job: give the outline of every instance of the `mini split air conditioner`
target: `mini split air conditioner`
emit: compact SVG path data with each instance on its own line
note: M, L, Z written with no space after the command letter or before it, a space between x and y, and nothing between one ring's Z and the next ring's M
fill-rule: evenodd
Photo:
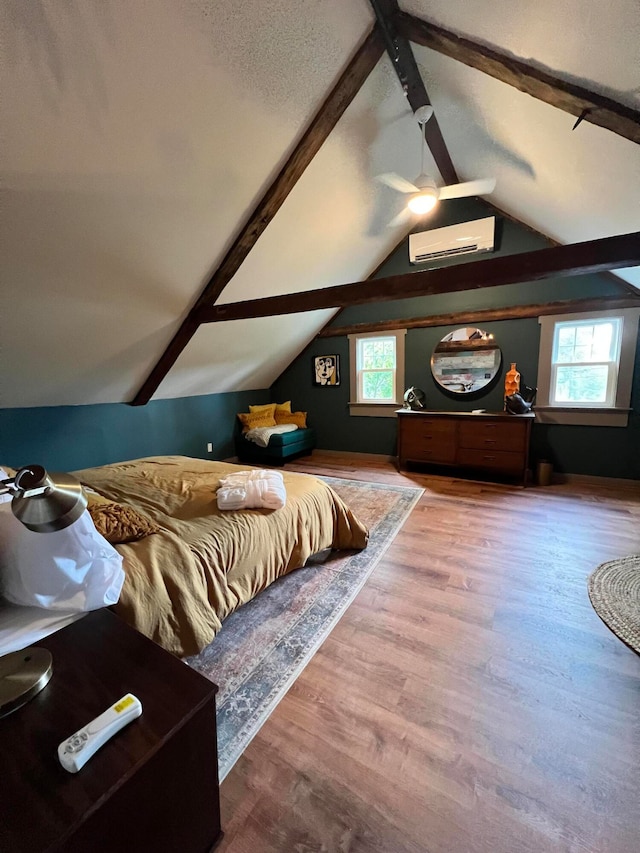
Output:
M464 254L490 251L494 249L495 216L464 223L409 235L409 250L410 262L414 264L426 262L435 259L452 257Z

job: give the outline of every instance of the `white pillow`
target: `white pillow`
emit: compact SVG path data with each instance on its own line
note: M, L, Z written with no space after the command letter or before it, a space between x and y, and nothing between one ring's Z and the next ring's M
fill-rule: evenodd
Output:
M36 533L25 527L13 516L9 503L1 503L0 508L0 588L5 598L14 604L77 612L87 611L114 604L118 601L124 578L121 555L97 531L89 513L85 510L78 520L66 529L49 533Z

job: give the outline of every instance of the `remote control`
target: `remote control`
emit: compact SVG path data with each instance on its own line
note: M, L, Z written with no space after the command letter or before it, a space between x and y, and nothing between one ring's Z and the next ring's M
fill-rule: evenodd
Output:
M85 726L63 741L58 747L58 757L63 768L72 773L78 772L95 753L102 746L115 734L130 722L142 714L142 705L139 699L131 694L127 694Z

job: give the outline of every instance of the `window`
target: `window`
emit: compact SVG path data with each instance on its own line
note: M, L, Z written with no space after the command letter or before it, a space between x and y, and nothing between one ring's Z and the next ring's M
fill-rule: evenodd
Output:
M543 317L538 320L542 326L541 335L538 380L538 402L535 408L542 422L626 426L629 406L640 309L633 308L610 312Z
M595 320L568 321L555 324L549 401L551 405L614 407L617 384L618 364L622 326L622 317Z
M350 411L352 415L385 416L393 416L395 411L401 403L404 390L404 343L406 330L356 335L350 335L350 368L351 390Z
M357 342L357 402L394 402L396 398L395 388L396 346L395 336L388 337L360 338Z

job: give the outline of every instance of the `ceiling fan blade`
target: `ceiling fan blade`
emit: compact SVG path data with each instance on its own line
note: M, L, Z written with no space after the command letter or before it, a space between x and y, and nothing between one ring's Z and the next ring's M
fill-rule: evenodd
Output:
M495 188L497 180L493 179L482 179L445 186L439 189L439 199L448 199L483 195L491 193Z
M409 209L405 207L400 212L397 216L396 216L388 223L388 227L396 227L396 226L409 224L412 218L412 215Z
M403 193L414 193L418 191L418 188L413 184L395 173L386 173L377 176L377 180L392 188L393 189Z

